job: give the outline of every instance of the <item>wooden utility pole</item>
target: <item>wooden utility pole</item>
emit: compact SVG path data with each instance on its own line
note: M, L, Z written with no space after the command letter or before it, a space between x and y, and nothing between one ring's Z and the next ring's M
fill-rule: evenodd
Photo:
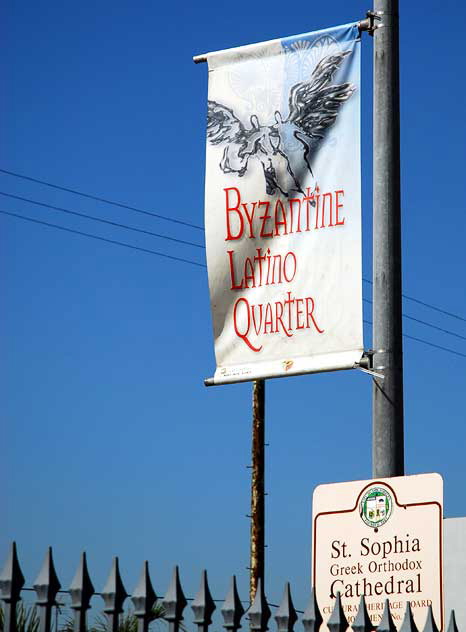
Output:
M265 525L264 481L265 459L265 380L260 379L253 382L252 397L252 451L251 474L251 518L250 541L250 602L254 600L258 579L262 579L262 586L264 577Z

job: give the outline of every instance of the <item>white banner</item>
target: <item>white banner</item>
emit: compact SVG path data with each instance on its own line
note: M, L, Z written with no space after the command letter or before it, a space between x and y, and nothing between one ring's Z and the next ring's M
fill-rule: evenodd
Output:
M360 86L359 35L356 23L323 31L208 54L209 76L205 208L207 258L217 366L213 382L222 383L313 372L352 368L361 358L363 350L362 329L360 155Z

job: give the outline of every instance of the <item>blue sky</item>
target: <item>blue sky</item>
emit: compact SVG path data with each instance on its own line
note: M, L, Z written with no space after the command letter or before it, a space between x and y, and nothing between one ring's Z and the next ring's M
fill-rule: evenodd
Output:
M243 598L247 593L250 433L250 384L205 389L203 379L214 373L214 357L206 270L201 268L0 215L1 301L1 507L0 558L6 557L9 542L15 538L29 586L35 578L47 545L53 545L60 579L68 587L83 548L87 551L95 589L102 589L113 555L120 555L125 586L132 591L143 559L150 560L154 585L161 594L165 591L173 564L179 563L187 596L196 592L201 568L208 568L215 598L226 595L230 574L237 573ZM296 3L291 7L278 2L194 3L50 2L10 2L3 5L1 139L1 168L125 203L197 225L203 225L203 203L207 67L193 65L191 55L308 31L364 18L367 2ZM401 61L401 120L404 293L463 317L460 321L405 300L404 313L464 336L460 339L406 320L405 333L466 354L465 234L464 189L465 108L463 27L466 8L449 1L402 6L400 41ZM277 380L267 383L267 594L277 604L286 579L291 580L297 607L304 607L309 586L311 541L311 494L318 483L371 477L371 379L356 371ZM445 516L466 515L465 414L466 358L407 339L404 346L406 473L438 471L445 479ZM0 173L0 191L203 244L203 232L72 195ZM129 232L1 196L1 209L204 264L203 249ZM371 277L371 142L372 40L365 34L362 45L363 276ZM365 329L365 346L370 347L370 327Z

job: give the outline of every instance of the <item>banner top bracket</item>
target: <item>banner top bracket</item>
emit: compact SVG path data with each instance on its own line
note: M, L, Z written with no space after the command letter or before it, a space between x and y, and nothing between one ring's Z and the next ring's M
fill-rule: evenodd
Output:
M376 21L382 21L381 12L376 12L372 10L368 10L366 13L366 18L358 22L358 28L360 32L367 31L370 36L373 36L375 31L380 25L376 25Z

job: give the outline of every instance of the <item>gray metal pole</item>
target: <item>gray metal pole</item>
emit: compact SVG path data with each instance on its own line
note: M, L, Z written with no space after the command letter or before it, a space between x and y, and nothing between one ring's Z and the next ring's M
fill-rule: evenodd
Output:
M375 370L382 370L385 379L374 378L373 389L373 477L388 477L404 475L403 381L402 330L401 233L400 190L400 134L399 111L399 24L397 0L374 0L374 11L378 19L374 35L374 71L373 230L373 344L375 351L373 366Z
M265 504L264 500L265 492L264 486L265 482L265 380L261 379L253 381L252 402L253 406L252 433L251 517L250 544L250 598L251 604L254 599L259 579L264 583L265 519Z

